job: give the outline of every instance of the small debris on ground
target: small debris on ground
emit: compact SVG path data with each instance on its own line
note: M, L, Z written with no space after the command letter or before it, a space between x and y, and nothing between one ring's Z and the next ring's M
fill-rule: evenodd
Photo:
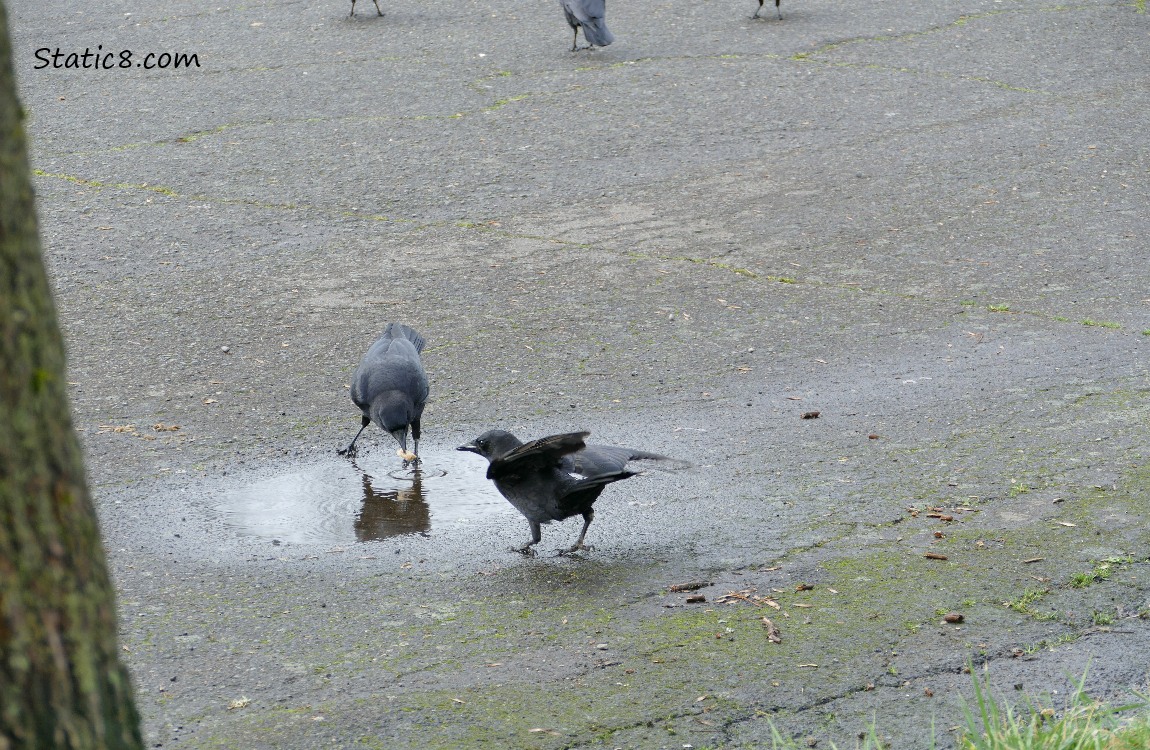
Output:
M693 591L713 585L708 581L696 581L685 583L672 585L668 587L671 592L682 592Z

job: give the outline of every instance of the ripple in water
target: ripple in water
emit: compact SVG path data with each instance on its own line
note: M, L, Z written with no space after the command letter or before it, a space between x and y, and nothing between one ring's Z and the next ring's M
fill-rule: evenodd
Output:
M227 495L226 500L215 508L226 524L246 534L293 543L312 544L335 544L374 541L407 534L426 533L433 527L465 522L509 507L484 477L485 465L453 455L446 460L428 456L419 472L398 468L394 459L375 462L337 461L255 482Z

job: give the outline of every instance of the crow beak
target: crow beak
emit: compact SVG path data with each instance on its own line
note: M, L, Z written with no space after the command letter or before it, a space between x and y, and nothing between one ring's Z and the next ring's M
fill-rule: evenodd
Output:
M456 448L457 451L463 451L475 453L480 455L480 449L473 443L467 443L469 444L462 445Z
M407 441L408 429L406 426L392 431L390 433L393 437L400 445L403 451L407 452Z

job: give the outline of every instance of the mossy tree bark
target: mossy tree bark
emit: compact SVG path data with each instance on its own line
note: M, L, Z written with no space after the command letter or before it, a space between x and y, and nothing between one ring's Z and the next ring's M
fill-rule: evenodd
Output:
M143 747L128 673L119 660L114 599L96 519L87 488L79 443L71 422L66 388L63 344L42 259L20 106L17 98L6 12L0 1L0 750L104 749Z

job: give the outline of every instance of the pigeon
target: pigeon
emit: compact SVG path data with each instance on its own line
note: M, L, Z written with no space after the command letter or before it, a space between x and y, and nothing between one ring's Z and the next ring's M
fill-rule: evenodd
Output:
M764 5L764 0L758 0L759 6L752 17L752 19L756 19L761 18L759 14L762 9ZM780 5L780 0L775 0L776 10L778 15L778 19L782 20Z
M541 525L576 515L583 516L584 524L575 543L560 554L593 549L584 544L586 532L594 517L593 504L608 484L633 477L640 473L626 468L630 461L675 461L664 456L628 448L586 444L584 440L590 433L586 431L557 434L524 443L510 433L502 430L490 430L456 450L472 452L489 459L487 478L492 480L499 491L529 522L531 538L513 550L528 556L535 555L532 547L541 541Z
M378 4L378 0L372 0L377 10L377 14L382 17L384 15L380 8ZM350 17L355 17L355 6L356 0L352 0L351 5L351 10Z
M614 41L614 36L608 29L605 22L605 0L559 0L567 19L574 32L572 51L576 51L580 49L577 44L579 28L583 28L585 40L589 43L584 49L589 49L595 46L608 46Z
M393 436L400 446L399 455L404 458L404 466L419 462L420 419L429 394L429 382L420 360L420 353L425 345L424 339L415 330L401 323L389 323L382 334L365 353L353 376L350 388L351 399L362 412L362 422L360 430L347 448L340 451L341 455L355 456L355 444L363 430L373 421ZM414 453L407 452L407 440L409 429L414 442Z

